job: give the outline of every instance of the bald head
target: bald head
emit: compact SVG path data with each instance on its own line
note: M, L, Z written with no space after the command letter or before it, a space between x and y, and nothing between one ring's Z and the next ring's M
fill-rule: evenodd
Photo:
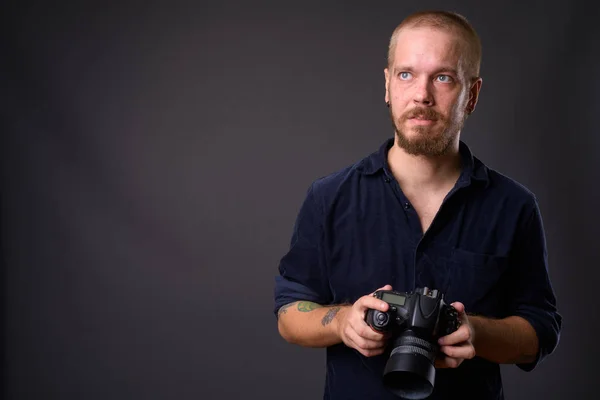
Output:
M411 15L404 19L395 29L390 39L388 53L388 65L390 68L393 64L396 45L400 37L401 31L413 28L429 28L443 31L456 35L460 42L461 63L467 79L474 79L479 77L482 50L480 40L475 30L465 18L459 14L445 11L423 11Z

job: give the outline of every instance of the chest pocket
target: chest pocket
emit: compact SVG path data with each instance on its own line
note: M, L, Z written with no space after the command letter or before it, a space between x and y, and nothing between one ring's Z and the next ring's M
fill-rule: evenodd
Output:
M446 260L447 270L449 273L446 298L450 301L459 301L463 303L467 311L479 309L485 309L498 302L501 296L498 292L501 285L501 279L508 266L508 257L477 253L456 248L451 250L450 256Z

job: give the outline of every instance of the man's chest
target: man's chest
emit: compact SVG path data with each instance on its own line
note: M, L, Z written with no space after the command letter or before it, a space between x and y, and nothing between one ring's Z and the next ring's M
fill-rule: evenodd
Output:
M430 194L406 196L410 204L414 208L420 223L423 234L427 231L431 225L443 202L446 193L434 193Z
M501 220L485 222L484 218L472 204L459 201L445 203L442 196L425 199L413 198L404 202L393 199L378 202L366 207L339 212L325 231L329 283L336 300L352 301L386 284L391 284L395 290L408 291L420 286L426 286L438 289L447 294L450 300L459 300L472 306L484 298L502 277L507 267L510 236Z

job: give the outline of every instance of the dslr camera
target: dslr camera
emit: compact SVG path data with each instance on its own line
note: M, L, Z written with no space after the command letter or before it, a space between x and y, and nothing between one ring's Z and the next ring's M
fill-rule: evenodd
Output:
M460 321L456 309L444 301L443 295L437 290L425 287L417 288L412 292L398 292L391 290L378 290L372 295L388 303L389 307L387 312L369 309L365 316L366 323L374 330L382 333L390 331L392 344L391 352L383 373L383 383L392 393L407 399L425 399L433 393L435 378L435 370L434 363L439 351L438 339L457 330L460 325Z

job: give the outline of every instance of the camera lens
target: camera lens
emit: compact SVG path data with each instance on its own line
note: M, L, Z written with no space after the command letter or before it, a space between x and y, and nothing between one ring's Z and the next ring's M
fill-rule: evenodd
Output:
M417 336L415 332L409 329L403 332L394 342L394 346L384 371L383 381L387 388L397 395L407 399L424 399L430 396L433 391L435 378L435 372L434 363L438 350L436 345Z

